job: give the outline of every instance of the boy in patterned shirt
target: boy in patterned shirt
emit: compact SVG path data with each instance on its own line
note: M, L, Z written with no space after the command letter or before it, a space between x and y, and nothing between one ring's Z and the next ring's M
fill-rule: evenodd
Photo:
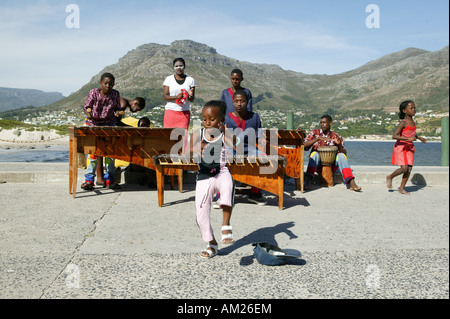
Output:
M121 110L120 95L118 91L113 89L115 83L115 79L113 75L109 73L104 73L101 77L99 84L100 84L100 88L92 89L89 93L83 109L86 116L86 120L85 123L89 126L115 126ZM94 187L94 183L98 161L98 157L93 155L86 154L90 161L85 177L85 181L81 186L82 189L87 190L92 190ZM105 186L115 189L121 187L116 183L114 183L114 170L115 172L114 160L110 158L105 158L106 171L107 171L104 177L105 181Z

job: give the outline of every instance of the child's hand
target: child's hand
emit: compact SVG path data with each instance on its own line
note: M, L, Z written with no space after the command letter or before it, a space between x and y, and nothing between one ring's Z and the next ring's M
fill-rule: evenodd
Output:
M116 117L121 118L123 116L124 112L125 111L115 111L114 114Z
M335 145L339 147L341 144L341 140L336 137L331 140L333 141Z
M224 122L220 122L218 127L221 132L224 133L225 131L226 126L225 126Z
M261 149L265 149L267 143L265 142L267 142L265 138L259 138L258 141L258 147Z
M191 88L188 92L189 98L192 98L194 94L194 88Z
M92 110L91 108L87 108L85 111L86 118L89 120L92 120L93 118L92 114Z

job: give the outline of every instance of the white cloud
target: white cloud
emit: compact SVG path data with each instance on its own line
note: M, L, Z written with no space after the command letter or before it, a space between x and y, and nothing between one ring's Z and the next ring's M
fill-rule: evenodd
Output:
M66 13L64 5L49 5L46 1L21 8L7 8L0 13L0 35L8 45L0 48L0 86L32 87L45 90L60 91L67 95L79 88L104 67L114 63L127 52L142 44L152 42L167 44L178 39L191 39L211 46L217 49L219 53L236 59L259 63L271 63L300 72L309 72L301 69L306 65L298 63L300 53L327 50L344 52L349 50L353 51L361 49L348 44L345 39L328 34L324 31L296 22L281 20L273 20L268 24L248 23L219 12L210 10L192 11L188 18L182 20L182 27L177 23L173 23L173 12L156 10L135 12L113 12L105 19L99 22L96 15L82 12L81 29L66 29L65 24ZM121 23L107 23L107 21L121 21ZM323 69L328 66L324 62Z
M67 1L43 1L0 3L0 38L2 42L0 49L0 86L36 88L51 91L60 91L67 95L77 90L107 65L112 64L129 51L144 43L170 44L173 40L190 39L214 47L221 54L237 59L257 63L277 64L286 69L307 73L320 73L333 74L350 70L380 56L377 45L372 45L368 39L361 39L350 33L340 34L330 28L326 29L316 22L296 21L273 17L244 19L233 10L223 10L210 6L191 5L187 10L179 11L179 6L172 7L166 2L156 2L113 4L106 6L106 2L84 1L79 0L81 13L81 29L67 29L65 25Z

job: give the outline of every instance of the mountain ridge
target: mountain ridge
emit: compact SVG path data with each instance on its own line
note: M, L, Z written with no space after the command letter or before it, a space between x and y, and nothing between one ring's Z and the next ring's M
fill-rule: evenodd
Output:
M35 107L39 107L48 105L64 98L63 94L59 92L47 92L35 89L26 89L14 88L0 87L0 112L11 110L23 107L32 105Z
M50 109L68 109L81 108L90 89L97 87L100 75L106 71L116 76L116 89L125 97L143 96L146 100L149 108L165 104L162 95L162 84L166 76L173 74L172 62L175 57L183 57L186 61L186 73L194 77L197 85L195 105L200 105L208 100L219 99L223 89L230 87L229 75L232 69L239 68L244 72L243 86L249 88L253 95L256 109L274 109L310 112L322 112L331 107L341 111L359 109L382 109L386 111L396 111L400 102L406 99L413 99L419 107L438 111L448 109L449 70L448 63L448 46L436 51L430 51L414 48L409 48L389 54L365 64L358 68L334 75L307 74L284 69L274 64L258 64L239 60L219 54L216 49L210 46L190 40L177 40L168 45L153 43L143 44L128 52L114 64L105 67L88 82L72 95L46 107Z

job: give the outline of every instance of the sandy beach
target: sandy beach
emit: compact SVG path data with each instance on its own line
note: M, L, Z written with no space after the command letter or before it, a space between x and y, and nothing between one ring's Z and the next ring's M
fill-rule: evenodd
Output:
M14 129L7 130L3 128L0 132L0 148L43 148L47 147L51 145L68 145L69 138L68 135L59 135L55 130L43 131L30 131Z

